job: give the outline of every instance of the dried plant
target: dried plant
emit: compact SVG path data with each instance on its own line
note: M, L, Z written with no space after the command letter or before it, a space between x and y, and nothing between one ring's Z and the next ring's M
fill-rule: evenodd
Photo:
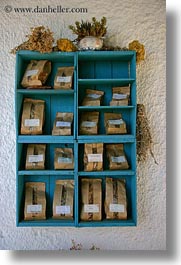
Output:
M71 250L82 250L82 244L80 243L76 243L72 238L72 245L70 249Z
M83 250L83 247L81 243L76 243L75 240L72 239L72 245L70 249L71 250ZM89 250L101 250L93 244Z
M97 247L93 244L91 248L89 249L92 250L99 250L101 249Z
M115 46L109 45L102 45L104 46L100 49L106 51L127 51L130 50L126 47Z
M94 17L92 17L92 21L90 22L86 22L82 20L81 22L77 21L75 22L75 26L71 25L69 25L69 29L73 31L72 32L78 36L76 40L79 41L83 38L87 36L101 37L105 36L106 32L107 32L106 23L107 22L106 17L102 17L101 21L99 21Z
M45 28L44 26L38 26L40 27L31 28L31 33L28 35L25 36L29 39L11 50L11 53L15 54L18 50L27 50L38 51L41 53L47 53L52 52L53 48L53 44L54 40L53 36L53 32L51 32L49 28Z
M138 162L142 162L146 160L149 153L150 151L150 153L153 158L155 163L158 164L156 160L152 151L152 145L153 143L150 130L149 123L146 114L145 110L145 106L142 104L137 104L137 129L136 133L137 143L137 152Z

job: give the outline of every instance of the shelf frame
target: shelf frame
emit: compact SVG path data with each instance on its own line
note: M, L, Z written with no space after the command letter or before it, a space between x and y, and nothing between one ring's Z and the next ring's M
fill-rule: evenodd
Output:
M16 166L16 223L18 227L75 227L79 228L88 227L112 227L137 226L137 206L136 153L136 55L135 51L94 51L64 52L57 52L42 54L38 52L26 51L18 51L16 57L15 84L15 107L16 129L16 155L17 153ZM100 222L85 222L80 220L81 201L80 194L80 179L85 177L96 178L100 178L105 181L106 177L120 178L124 178L128 180L132 192L130 200L131 206L131 216L126 220L107 220L103 218ZM74 220L57 220L48 215L46 220L27 221L23 220L24 183L29 180L45 179L47 187L57 178L64 179L73 179L75 184L74 197ZM22 135L19 133L20 125L20 118L22 107L22 102L25 97L41 98L72 97L74 106L72 107L74 114L74 128L71 136L54 136L50 134L38 135ZM79 170L79 145L92 142L115 143L121 143L134 145L129 151L131 156L132 168L128 170L117 170L115 171L107 170L96 172L87 172ZM75 165L74 170L55 170L51 169L39 170L25 170L19 167L21 163L22 147L30 143L43 143L50 145L68 144L73 145L74 151L74 161ZM52 75L48 82L52 86L57 66L64 64L66 65L73 65L75 69L74 74L73 89L69 90L39 89L24 89L20 84L25 67L29 61L34 59L41 60L50 60L53 64ZM101 112L124 111L128 112L132 119L133 132L125 135L79 135L78 132L79 113L86 111L93 111L95 110ZM98 88L117 86L131 85L131 93L132 101L130 106L110 106L106 105L96 106L81 106L79 103L79 89L83 89L89 87ZM93 68L92 70L93 78L91 76L85 77L80 75L82 65L87 64L89 61ZM109 75L105 76L104 71L100 71L100 77L96 76L96 70L104 64L111 68ZM120 66L120 60L124 67L127 63L128 68L128 73L123 77L116 68ZM47 198L49 207L51 207L52 199Z

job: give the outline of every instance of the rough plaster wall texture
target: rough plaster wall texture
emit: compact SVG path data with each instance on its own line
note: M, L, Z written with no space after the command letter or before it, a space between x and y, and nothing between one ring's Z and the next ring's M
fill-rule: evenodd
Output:
M87 14L57 14L53 13L45 14L17 13L13 12L7 13L3 9L7 5L14 7L43 7L60 5L60 1L37 0L27 1L19 0L15 1L7 0L1 0L0 5L1 10L0 33L1 48L0 53L0 78L1 82L0 105L0 157L1 161L0 166L0 205L1 209L0 222L0 249L15 250L49 250L70 249L72 239L82 244L84 249L89 249L93 243L102 250L166 250L166 134L166 112L165 108L166 96L166 74L165 37L166 33L165 18L165 0L115 0L114 2L106 0L92 1L85 0L61 1L61 7L85 7L89 10ZM137 66L137 102L145 104L147 115L149 120L154 144L153 151L159 164L155 164L150 155L146 162L139 164L137 169L138 219L138 227L90 228L17 228L15 222L15 197L16 192L15 169L15 135L14 102L15 56L9 53L10 49L23 42L31 27L42 25L48 26L55 34L55 38L64 37L75 38L68 29L68 25L80 19L89 19L93 16L100 18L104 15L108 19L108 34L113 45L127 46L130 41L137 39L146 46L146 60Z

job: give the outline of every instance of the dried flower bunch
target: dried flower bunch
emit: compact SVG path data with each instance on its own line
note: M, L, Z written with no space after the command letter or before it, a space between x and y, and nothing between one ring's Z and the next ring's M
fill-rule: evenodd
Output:
M145 49L143 44L139 43L139 41L137 40L135 40L130 43L129 44L129 50L135 50L136 52L136 62L138 63L143 60L144 60L145 56Z
M44 26L37 26L39 27L31 28L31 34L27 35L28 38L29 39L18 46L11 50L11 53L15 54L18 50L29 50L38 51L41 53L47 53L52 51L53 49L54 38L53 37L53 32L51 32L49 28L45 28Z
M136 133L137 143L137 154L138 162L144 162L146 159L149 153L150 151L150 153L153 158L155 163L158 164L156 160L152 151L152 145L153 143L150 130L149 123L146 114L145 110L145 106L142 104L137 104L137 125L136 123L137 129Z
M103 18L99 21L94 17L92 17L92 22L86 22L82 20L81 22L77 21L75 22L75 26L71 25L69 25L69 29L73 31L72 32L78 36L76 40L79 41L83 38L87 36L101 37L105 36L105 35L107 31L106 22L107 22L106 17L101 17Z

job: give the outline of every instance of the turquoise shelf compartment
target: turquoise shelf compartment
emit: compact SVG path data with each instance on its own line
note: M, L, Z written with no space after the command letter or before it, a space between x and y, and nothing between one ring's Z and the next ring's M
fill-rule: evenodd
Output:
M16 221L18 227L34 226L43 227L55 226L62 227L66 226L83 227L137 226L137 214L136 159L136 55L134 51L105 51L57 52L46 54L42 54L38 52L26 51L19 51L16 56L15 89L16 143L16 207L17 216ZM126 179L126 185L128 204L128 220L106 220L104 210L102 208L102 220L98 222L86 222L80 220L81 203L80 190L80 182L81 178L102 178L102 183L103 201L105 194L105 183L106 177L118 178L122 178ZM26 89L21 86L21 82L23 75L30 60L46 60L51 60L52 66L52 70L50 76L47 81L47 85L53 87L54 78L58 67L63 66L74 66L74 71L73 86L71 90L37 89ZM123 143L128 161L130 166L128 170L109 170L105 151L104 154L104 164L103 171L91 172L85 172L83 165L83 152L85 143L103 143L104 145L114 143ZM25 183L28 181L41 181L46 183L46 199L47 203L46 220L28 221L24 221L24 209ZM74 216L73 220L56 220L52 218L52 211L54 187L57 179L70 179L74 180ZM22 110L22 106L24 98L40 99L45 100L45 125L42 135L21 135L20 130ZM46 144L46 161L44 170L25 170L25 163L27 145L31 143L42 143ZM71 136L56 136L52 135L52 130L56 112L74 112L72 131ZM121 114L126 123L127 129L127 133L122 135L106 135L104 125L104 114L109 112ZM54 149L57 147L69 147L73 148L74 156L74 169L70 170L54 170ZM80 116L82 112L90 112L93 111L99 111L99 128L98 135L79 135ZM112 95L112 87L130 85L130 102L128 106L109 106ZM101 106L80 106L87 88L100 90L104 91L104 97Z

